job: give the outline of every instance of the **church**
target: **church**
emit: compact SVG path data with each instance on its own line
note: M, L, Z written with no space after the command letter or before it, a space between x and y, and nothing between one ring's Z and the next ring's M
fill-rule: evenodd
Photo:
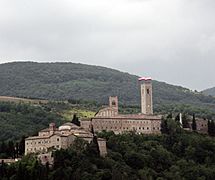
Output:
M153 115L152 86L152 79L150 78L139 78L139 82L141 83L141 113L137 114L119 114L118 109L118 97L109 97L109 106L102 109L98 111L94 117L90 119L82 119L81 121L81 125L84 129L89 130L93 126L95 132L100 132L104 130L107 131L112 131L116 134L121 134L121 133L133 131L139 134L160 134L161 118L163 116L157 115Z

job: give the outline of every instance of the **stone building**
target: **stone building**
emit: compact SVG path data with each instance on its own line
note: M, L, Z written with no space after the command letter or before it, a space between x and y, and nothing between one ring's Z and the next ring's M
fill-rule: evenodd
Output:
M200 133L207 134L208 132L208 120L204 119L196 118L196 131ZM189 129L192 130L192 120L190 120L189 123Z
M48 157L47 154L53 150L56 149L65 149L72 145L72 144L76 138L80 138L85 140L89 143L91 142L93 138L93 134L91 132L87 131L82 128L71 123L66 123L61 126L58 129L53 122L49 126L49 128L39 131L38 136L34 136L26 138L25 141L25 154L27 154L34 153L39 154L41 158L45 158L40 154L43 154ZM106 144L106 140L101 138L98 138L98 142L100 153L101 156L105 156L107 153Z
M116 134L118 134L126 132L133 131L140 134L140 133L147 134L160 134L161 116L155 115L153 115L152 91L152 83L151 78L140 78L139 80L141 84L141 113L139 114L129 114L127 115L119 114L118 109L118 98L116 97L109 97L109 106L98 111L94 117L90 119L82 119L81 123L81 127L82 127L87 130L88 130L93 126L95 132L100 132L103 130L109 131L113 131Z

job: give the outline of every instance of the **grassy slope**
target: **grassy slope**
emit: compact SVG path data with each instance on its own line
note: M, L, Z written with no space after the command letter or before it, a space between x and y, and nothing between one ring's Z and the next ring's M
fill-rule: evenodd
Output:
M23 98L14 97L4 96L0 96L0 102L9 102L20 103L24 103L39 104L45 104L49 102L46 100L33 99Z

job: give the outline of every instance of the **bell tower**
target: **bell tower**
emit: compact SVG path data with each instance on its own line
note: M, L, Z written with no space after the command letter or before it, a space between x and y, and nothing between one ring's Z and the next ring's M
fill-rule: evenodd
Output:
M110 96L109 99L109 107L116 109L118 113L118 97L117 96L113 97Z
M139 78L139 80L141 84L141 113L143 114L152 115L153 113L153 109L152 92L152 78L148 77L147 78L145 77L141 77L143 78Z

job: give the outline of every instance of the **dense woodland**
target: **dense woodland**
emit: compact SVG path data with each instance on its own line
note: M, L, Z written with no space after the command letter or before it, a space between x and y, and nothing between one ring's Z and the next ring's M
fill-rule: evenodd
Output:
M25 97L54 100L67 100L71 99L78 100L92 100L103 104L108 102L108 96L118 96L121 105L139 105L140 101L139 85L137 76L111 69L103 67L69 63L44 63L22 62L13 62L15 63L0 64L0 95ZM208 109L210 111L215 112L215 99L211 96L206 96L197 92L193 92L188 89L182 87L170 85L162 82L153 81L153 96L155 108L160 109L165 105L179 105L183 104L198 108Z
M194 119L192 125L194 132L185 132L179 125L178 116L174 117L175 111L162 120L162 135L137 135L133 132L121 135L115 135L111 132L104 132L97 135L107 139L108 155L106 158L99 157L98 147L95 142L89 145L81 139L77 139L75 143L68 149L54 152L55 162L51 169L48 165L44 166L33 156L24 156L21 161L10 165L0 164L0 179L53 179L57 180L66 179L123 179L141 179L145 180L152 179L204 179L211 180L215 178L215 142L214 138L215 134L215 126L214 121L210 121L209 136L199 134L195 132L195 116L190 116ZM1 102L0 107L1 128L0 135L1 139L0 146L0 158L7 158L22 157L24 152L24 136L32 135L40 129L46 128L50 122L54 122L59 125L65 121L59 114L64 109L69 109L72 107L76 107L96 110L100 105L95 102L80 101L70 100L69 103L59 102L51 102L47 104L37 105L11 103ZM137 111L134 107L120 107L121 112L128 113ZM188 114L183 113L183 126L186 127L188 118ZM78 118L74 116L74 121Z
M61 116L60 116L55 113L50 111L50 109L47 110L46 108L40 106L30 105L28 104L0 102L0 141L19 140L22 136L26 136L31 135L36 133L40 130L47 127L48 126L50 122L54 122L58 125L64 122L64 121Z
M38 179L53 179L58 180L67 179L98 180L96 179L106 180L110 179L115 180L147 180L160 179L179 180L183 179L198 180L215 180L215 142L214 138L199 134L195 132L185 132L176 121L171 118L163 119L162 131L163 135L138 135L132 132L120 135L115 135L111 132L103 132L97 135L107 139L108 156L104 158L98 156L98 148L95 141L88 145L83 140L79 139L67 150L59 150L54 152L55 161L53 168L49 168L48 163L45 167L39 163L33 155L29 156L25 156L22 160L9 166L5 164L1 165L0 169L1 179L14 179L19 180Z

